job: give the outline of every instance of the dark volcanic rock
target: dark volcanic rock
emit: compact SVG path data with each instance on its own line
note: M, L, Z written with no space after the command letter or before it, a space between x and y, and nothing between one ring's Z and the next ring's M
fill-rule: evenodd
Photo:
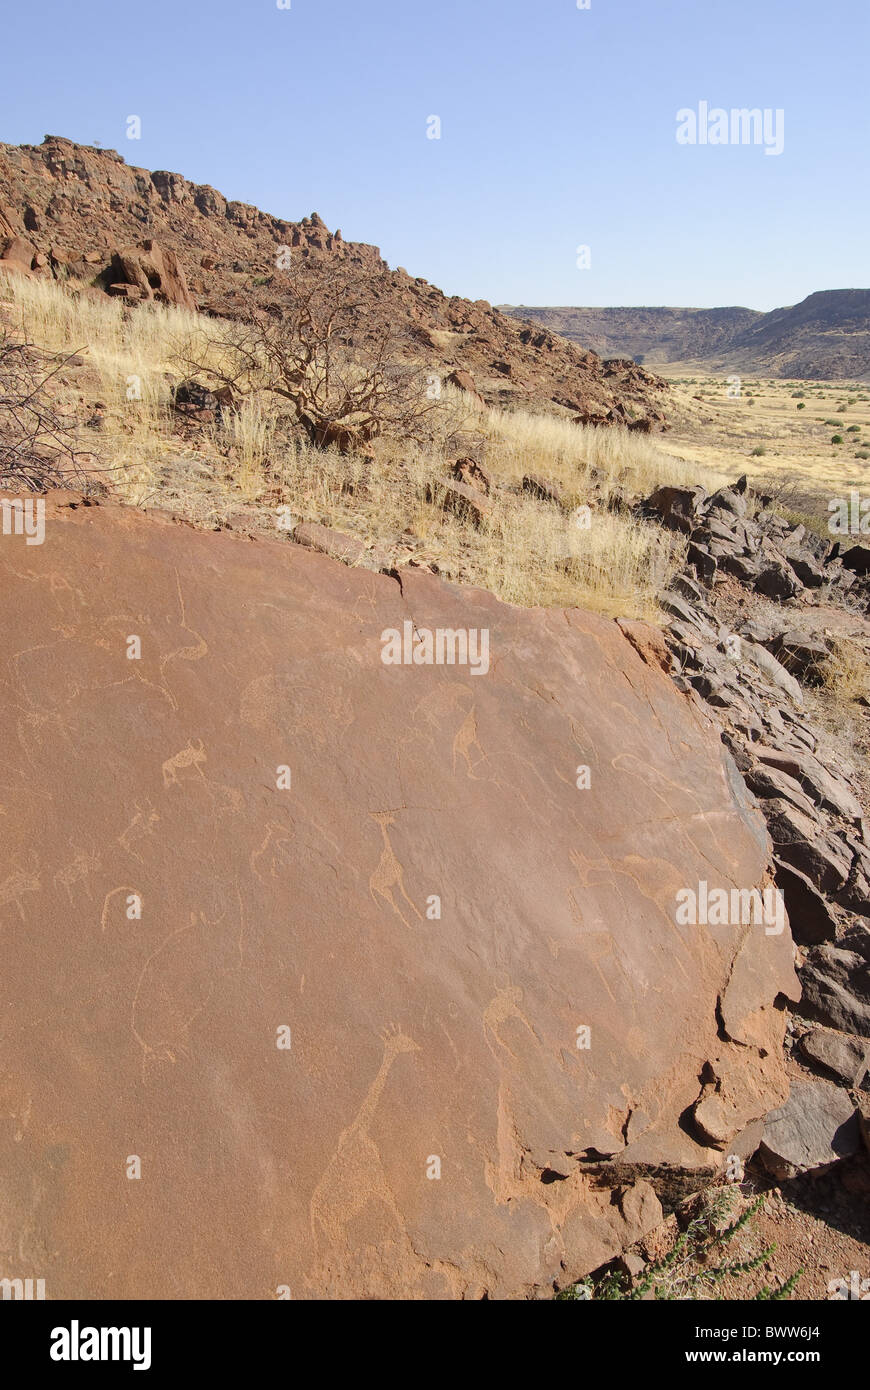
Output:
M870 1062L870 1040L821 1029L813 1029L801 1038L800 1049L806 1060L822 1068L845 1086L851 1088L860 1087Z
M861 1142L854 1105L843 1091L822 1081L817 1082L793 1081L789 1098L782 1107L768 1115L758 1153L762 1162L775 1177L784 1180L811 1169L828 1166L858 1152Z
M808 952L806 963L799 970L802 987L802 997L797 1010L802 1016L842 1031L862 1036L870 1036L870 966L865 958L856 951L843 949L832 944L822 944Z
M815 888L808 877L789 865L777 860L775 879L783 894L793 936L800 944L815 945L827 941L833 941L836 935L837 922L824 897Z

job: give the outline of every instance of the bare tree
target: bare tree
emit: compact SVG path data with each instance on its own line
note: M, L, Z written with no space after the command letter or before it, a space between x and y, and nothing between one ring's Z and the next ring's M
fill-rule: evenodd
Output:
M398 331L381 304L378 282L355 277L340 264L300 266L289 278L287 301L270 312L257 312L248 322L232 324L223 336L213 337L196 358L185 357L185 369L206 377L210 384L224 389L231 400L260 390L291 403L295 418L315 447L337 446L345 453L382 434L399 439L424 439L427 417L438 403L432 372L413 360L411 339Z
M74 353L46 368L46 360L30 343L15 341L3 332L0 336L0 486L36 491L74 481L81 483L88 479L75 449L71 428L49 399L46 386Z

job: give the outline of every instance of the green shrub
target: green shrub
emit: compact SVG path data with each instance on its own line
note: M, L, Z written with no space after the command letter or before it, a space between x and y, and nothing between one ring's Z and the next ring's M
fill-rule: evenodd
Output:
M831 441L832 445L838 445L844 443L843 436L839 434L836 434L831 437Z
M760 457L766 455L766 448L762 445L757 445L752 449L751 454L752 457Z
M801 410L805 409L805 405L802 401L797 405L796 410Z
M732 1220L733 1203L726 1191L719 1189L703 1198L698 1211L677 1238L671 1251L661 1259L649 1265L634 1285L627 1275L611 1267L581 1284L571 1286L556 1295L558 1301L589 1301L640 1300L650 1293L656 1300L679 1301L717 1298L717 1291L726 1278L737 1280L761 1267L777 1247L771 1246L746 1259L729 1258L728 1246L739 1233L746 1231L766 1199L760 1197L750 1204L739 1217ZM755 1296L755 1301L788 1300L804 1270L799 1270L775 1290L764 1285Z

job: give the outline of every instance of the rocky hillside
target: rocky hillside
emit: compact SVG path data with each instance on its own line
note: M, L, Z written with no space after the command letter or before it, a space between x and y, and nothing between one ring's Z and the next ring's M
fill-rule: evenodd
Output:
M870 378L870 289L847 289L816 292L795 306L763 313L743 308L691 309L671 308L548 308L503 306L504 312L522 321L532 320L574 341L581 341L600 354L627 356L653 365L671 362L696 363L712 370L743 370L766 376L823 380L849 380Z
M520 325L485 302L448 297L425 280L388 267L376 247L345 241L340 230L331 232L315 213L295 223L274 217L246 204L229 201L213 188L190 183L179 174L129 167L116 152L83 146L49 135L40 146L0 145L0 261L27 273L72 277L134 301L152 295L226 317L246 315L255 305L279 313L287 294L284 266L332 262L350 268L361 295L387 313L398 330L405 330L414 352L442 373L460 373L463 384L479 390L489 403L539 403L601 416L621 405L630 417L661 421L665 384L628 361L606 370L598 356L538 326Z

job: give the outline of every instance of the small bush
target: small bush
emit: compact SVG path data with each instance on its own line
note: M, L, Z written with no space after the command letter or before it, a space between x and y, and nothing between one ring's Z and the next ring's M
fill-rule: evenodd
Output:
M831 438L832 445L841 445L844 441L842 435L838 434L834 434Z
M65 364L65 358L53 359L29 342L14 342L4 331L0 336L0 487L34 491L84 480L86 475L80 466L69 421L55 406L47 389L48 385Z
M796 410L801 410L805 409L805 405L802 401L797 405Z
M771 1245L753 1254L745 1250L746 1258L729 1257L729 1247L736 1237L749 1235L753 1219L764 1204L763 1196L751 1202L738 1217L734 1215L735 1199L725 1189L719 1189L702 1196L693 1215L667 1255L648 1265L641 1277L634 1283L624 1274L612 1267L582 1283L571 1286L556 1295L557 1301L635 1301L651 1296L656 1300L675 1301L692 1301L721 1298L719 1290L725 1280L737 1281L759 1269L776 1249ZM794 1291L803 1272L799 1270L776 1289L764 1285L754 1296L755 1301L788 1300Z
M752 449L751 454L752 457L759 457L763 456L767 453L765 446L761 445L757 445Z

